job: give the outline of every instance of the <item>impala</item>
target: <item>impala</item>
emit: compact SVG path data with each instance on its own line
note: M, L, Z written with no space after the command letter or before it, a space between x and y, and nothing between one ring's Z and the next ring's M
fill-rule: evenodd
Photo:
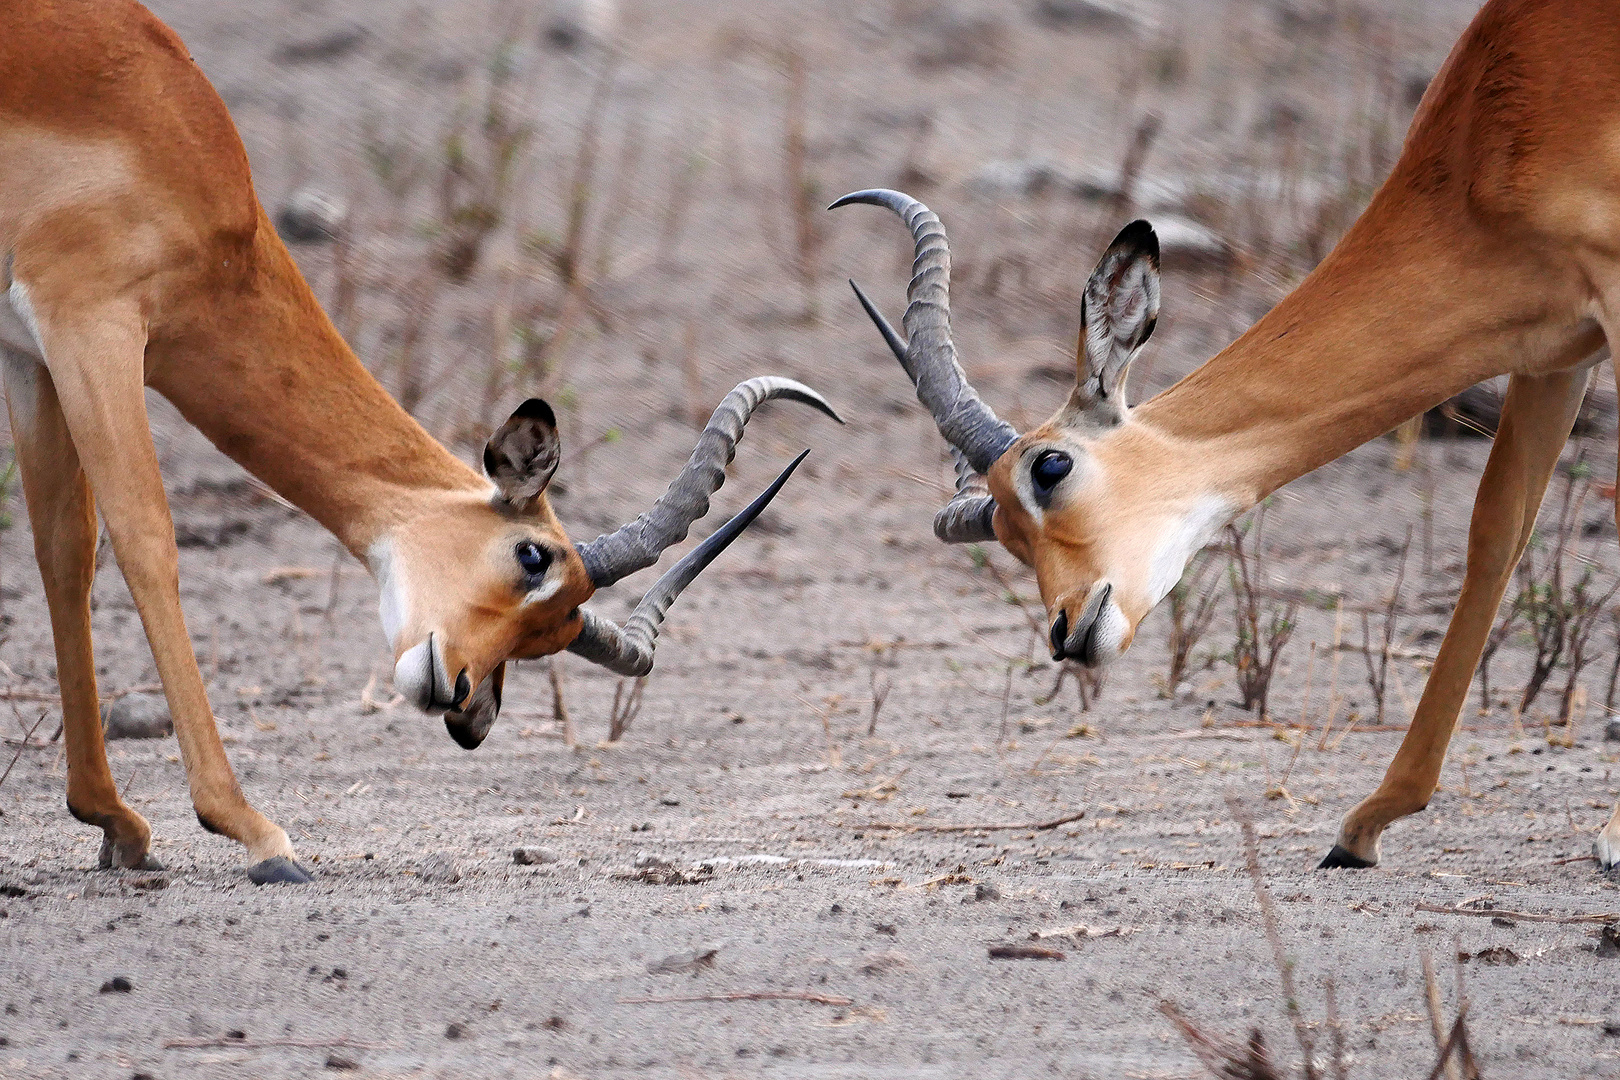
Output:
M0 5L0 322L0 346L11 426L53 631L68 765L67 802L73 817L102 829L101 867L154 868L148 823L120 798L106 760L91 639L90 606L99 507L157 663L200 824L245 845L255 883L308 881L285 832L247 802L225 757L179 603L176 542L146 415L143 386L156 388L219 448L331 531L379 580L382 625L396 659L394 687L470 749L481 743L500 710L506 662L570 650L625 675L651 669L658 626L679 592L754 519L797 466L657 581L623 628L579 607L596 590L651 564L705 513L753 409L769 398L795 399L838 419L818 393L787 379L747 380L721 402L686 466L652 508L633 523L584 545L570 544L545 492L560 458L553 410L536 398L521 404L487 442L481 476L432 439L369 375L321 310L255 196L244 149L223 104L173 33L133 0L31 0Z
M1323 868L1375 866L1383 829L1427 804L1488 633L1603 346L1620 332L1620 6L1605 0L1492 0L1480 10L1426 93L1392 173L1336 248L1297 288L1237 341L1168 390L1133 409L1124 400L1127 368L1152 333L1159 305L1158 246L1146 222L1130 223L1106 250L1083 292L1075 387L1061 411L1023 436L995 416L965 379L951 339L948 306L949 252L938 218L919 202L892 190L859 191L832 204L870 203L899 213L914 235L915 259L902 340L857 287L856 292L956 454L958 491L934 521L943 542L997 540L1034 571L1048 612L1053 658L1101 666L1127 649L1143 617L1177 583L1189 558L1230 520L1280 487L1487 377L1510 374L1502 417L1474 505L1464 582L1446 635L1407 733L1379 788L1347 814ZM1600 867L1620 863L1619 808L1595 841Z

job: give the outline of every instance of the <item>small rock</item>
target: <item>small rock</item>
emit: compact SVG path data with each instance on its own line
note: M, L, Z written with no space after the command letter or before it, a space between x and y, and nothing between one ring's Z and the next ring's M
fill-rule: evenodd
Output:
M334 1053L328 1056L323 1067L331 1070L346 1071L357 1070L359 1066L358 1062L350 1058Z
M1601 958L1611 958L1620 957L1620 924L1610 923L1603 926L1600 932L1596 953Z
M549 849L541 847L522 846L513 850L513 862L518 865L540 865L558 862L558 855Z
M1100 0L1041 0L1035 5L1034 14L1037 21L1051 28L1066 30L1080 30L1097 33L1121 33L1140 29L1143 21L1135 14L1125 9L1121 5Z
M284 240L291 243L322 243L334 240L343 233L348 217L348 208L342 200L315 189L304 188L293 192L281 206L275 217L276 229Z
M694 973L714 966L718 951L718 946L699 949L691 952L676 954L649 964L647 970L653 974L674 974L690 972Z
M992 884L980 882L975 887L974 899L978 902L986 902L1000 900L1003 896L998 887Z
M1603 1035L1610 1037L1620 1037L1620 1018L1606 1020L1603 1025Z
M339 59L358 48L371 36L366 27L357 23L348 23L333 28L325 33L306 39L284 43L274 51L273 60L280 64L296 64L329 62Z
M680 798L671 792L662 796L659 801L663 806L675 807L680 805Z
M863 975L875 977L908 967L909 961L899 952L891 950L868 955L858 968Z
M129 694L115 700L103 708L102 717L105 738L109 740L159 738L167 737L173 733L173 725L165 696L158 694Z
M1515 965L1521 962L1521 957L1513 950L1505 946L1494 946L1475 953L1473 958L1482 963L1496 965Z
M1501 928L1513 928L1517 926L1516 921L1502 916L1497 916L1490 919L1491 925Z
M439 884L453 884L461 880L461 870L453 854L448 851L438 851L425 856L417 863L417 874L423 881Z
M616 0L553 0L550 15L543 34L544 41L554 49L571 51L593 46L600 47L610 44L618 28L618 5Z
M466 1027L460 1023L452 1022L447 1025L445 1030L444 1037L449 1040L460 1040L466 1038L468 1033Z
M102 984L99 990L100 993L131 993L134 984L125 976L115 976Z
M1606 741L1620 741L1620 719L1611 720L1606 724L1604 737Z

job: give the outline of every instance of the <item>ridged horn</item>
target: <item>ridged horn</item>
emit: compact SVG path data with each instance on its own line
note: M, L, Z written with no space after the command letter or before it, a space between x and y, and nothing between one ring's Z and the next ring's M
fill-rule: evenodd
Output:
M609 620L586 610L582 611L584 626L567 649L622 676L637 677L647 675L653 666L657 635L668 610L679 595L768 505L809 452L805 450L784 470L768 488L742 511L719 528L657 580L621 628Z
M961 451L953 451L956 470L956 494L934 517L934 531L937 538L946 543L970 543L996 540L992 523L996 503L983 476L975 472Z
M750 416L763 402L781 397L809 405L841 424L842 420L821 394L796 381L771 375L746 380L731 391L714 411L685 467L651 508L628 525L576 547L592 583L598 588L605 588L628 575L655 563L665 549L684 540L692 523L708 513L710 496L724 484L724 469L731 461Z
M930 411L943 437L964 454L974 471L983 474L1017 438L1017 431L994 414L967 380L957 360L949 320L949 251L945 232L937 216L922 203L900 192L886 189L870 189L848 194L832 204L829 210L856 203L886 207L901 217L915 238L915 256L903 324L907 339L904 343L857 287L855 292L916 387L918 398Z

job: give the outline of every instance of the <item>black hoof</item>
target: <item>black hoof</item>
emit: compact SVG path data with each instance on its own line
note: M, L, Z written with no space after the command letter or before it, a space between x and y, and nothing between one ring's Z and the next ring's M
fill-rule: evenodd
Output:
M118 859L117 846L110 837L104 837L98 860L98 868L103 869L127 869L145 871L161 871L166 868L150 854L144 854L138 862L132 866L123 866Z
M1366 869L1374 867L1376 864L1363 859L1336 843L1328 854L1318 865L1317 869Z
M302 884L313 881L312 876L297 863L285 857L274 857L249 867L247 872L251 881L258 885L279 883Z

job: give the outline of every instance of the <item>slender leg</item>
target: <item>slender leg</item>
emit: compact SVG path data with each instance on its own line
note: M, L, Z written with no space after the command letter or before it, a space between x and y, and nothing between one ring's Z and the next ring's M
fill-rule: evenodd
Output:
M307 881L284 831L247 803L227 759L214 722L179 602L177 553L172 523L149 430L143 391L145 327L134 305L78 306L35 301L47 364L67 427L104 516L116 555L141 617L167 697L197 816L204 827L246 845L252 862L248 874L256 881Z
M1611 871L1620 865L1620 804L1617 805L1611 819L1600 833L1594 845L1594 854L1598 859L1600 870Z
M1380 834L1392 821L1424 809L1436 787L1445 753L1503 595L1531 534L1546 486L1573 424L1590 376L1590 368L1539 377L1513 376L1504 402L1501 422L1479 488L1471 523L1465 579L1446 635L1403 742L1377 790L1351 810L1343 820L1337 843L1322 862L1321 868L1364 868L1378 864Z
M100 867L162 869L150 855L150 829L146 820L121 800L106 758L92 646L90 608L97 534L93 497L63 417L49 372L32 357L3 352L7 398L14 443L53 630L68 770L66 799L71 813L82 822L102 828L105 836L99 859Z

